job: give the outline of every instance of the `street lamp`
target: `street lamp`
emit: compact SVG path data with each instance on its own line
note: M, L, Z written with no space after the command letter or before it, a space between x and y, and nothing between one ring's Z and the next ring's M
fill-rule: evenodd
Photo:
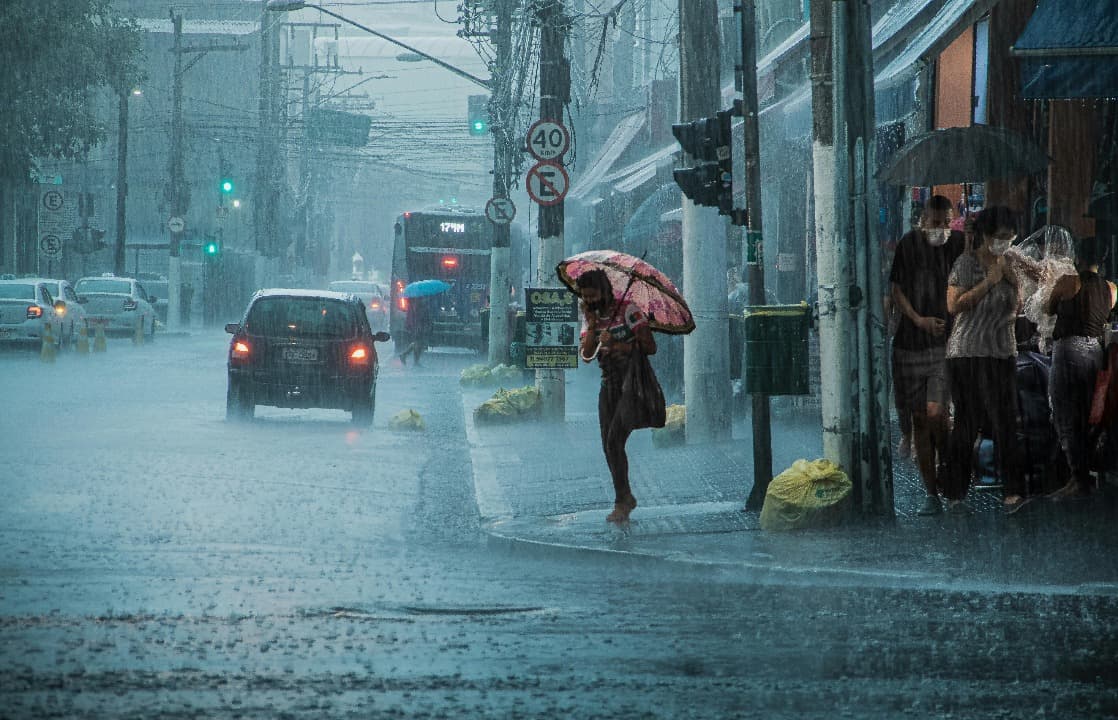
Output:
M308 8L312 8L400 47L422 58L429 60L439 66L486 89L491 89L492 85L490 81L485 80L405 43L354 21L316 4L305 2L301 0L268 0L266 7L268 11L281 12L288 12Z

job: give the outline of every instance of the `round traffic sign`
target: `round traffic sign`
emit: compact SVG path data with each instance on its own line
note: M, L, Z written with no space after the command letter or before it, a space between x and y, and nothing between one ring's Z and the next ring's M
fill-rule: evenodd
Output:
M60 257L62 253L62 241L58 236L51 234L44 234L39 241L39 250L40 254L49 259L56 259Z
M173 233L181 233L185 228L185 222L183 218L176 216L172 216L168 221L168 229Z
M512 200L508 198L498 197L493 197L487 203L485 207L485 216L493 223L499 225L506 225L512 222L516 214L516 207Z
M556 205L564 199L569 186L569 177L565 169L559 163L547 161L541 161L531 168L527 174L526 179L527 192L533 201L542 206Z
M562 123L552 120L539 120L530 127L527 136L527 149L537 159L543 161L553 160L562 156L566 153L570 145L570 136L569 132Z

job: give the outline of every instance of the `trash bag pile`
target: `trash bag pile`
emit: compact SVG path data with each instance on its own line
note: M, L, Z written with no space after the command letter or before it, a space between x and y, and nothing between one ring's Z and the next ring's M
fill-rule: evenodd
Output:
M491 368L485 364L475 364L463 370L460 375L460 385L480 387L508 384L521 381L523 370L519 367L502 364L498 364Z
M674 404L666 407L666 422L664 427L651 429L654 447L671 447L684 444L686 439L685 431L686 419L686 405Z
M500 389L489 399L474 410L474 419L477 424L501 424L523 419L533 419L538 417L541 406L540 392L533 385L511 390Z
M424 431L426 427L425 423L421 415L415 409L406 409L396 414L389 422L389 427L394 430Z
M806 461L802 459L794 462L792 466L773 479L768 488L760 517L761 528L765 530L789 530L832 526L842 521L853 485L847 475L835 464L827 460Z

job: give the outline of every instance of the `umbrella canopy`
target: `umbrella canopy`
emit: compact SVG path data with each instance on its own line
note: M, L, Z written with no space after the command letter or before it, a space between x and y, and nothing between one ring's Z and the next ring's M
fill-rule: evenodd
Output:
M435 279L427 279L413 282L407 285L400 294L406 298L414 298L431 296L443 293L450 289L451 285L443 281Z
M1031 139L1007 129L982 125L935 130L918 136L900 148L890 162L877 173L878 179L891 183L923 187L938 185L982 182L986 180L1032 174L1044 170L1048 164L1048 157Z
M592 250L575 255L560 262L556 269L558 277L573 292L578 293L577 279L588 271L596 269L604 271L612 284L615 300L631 302L645 313L651 329L670 334L687 334L696 327L691 312L678 290L668 277L644 260L613 250Z

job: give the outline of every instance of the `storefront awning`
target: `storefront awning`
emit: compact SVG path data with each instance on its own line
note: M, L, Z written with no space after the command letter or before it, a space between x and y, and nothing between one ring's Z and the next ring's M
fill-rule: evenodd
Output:
M602 181L618 159L629 145L637 133L644 125L645 113L641 111L624 117L612 131L603 144L596 157L585 173L576 179L568 197L573 199L579 199L587 195Z
M623 193L630 192L656 176L657 169L663 165L672 163L676 154L681 151L677 143L673 143L637 161L608 174L603 178L604 182L613 183L614 189Z
M948 0L928 23L907 44L902 52L891 60L875 77L875 84L879 90L890 87L911 79L921 68L923 59L938 54L957 37L962 27L975 23L997 0Z
M1023 33L1011 49L1012 54L1022 58L1022 94L1025 99L1118 98L1118 16L1114 2L1105 0L1041 0Z

